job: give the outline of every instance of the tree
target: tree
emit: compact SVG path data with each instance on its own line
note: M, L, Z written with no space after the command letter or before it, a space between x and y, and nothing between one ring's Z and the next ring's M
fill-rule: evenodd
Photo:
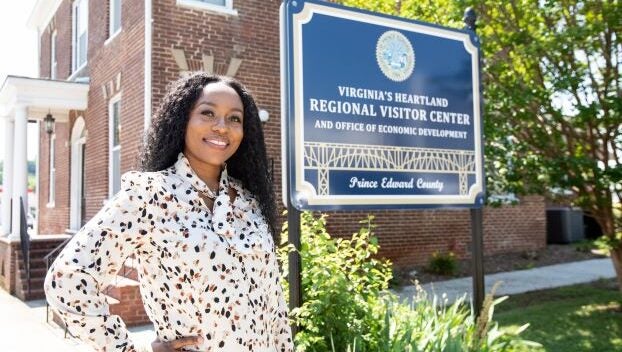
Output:
M36 188L36 161L30 160L29 160L27 164L28 184L28 189L35 190ZM2 185L4 181L3 170L3 161L0 160L0 185Z
M620 203L622 196L622 79L622 7L618 0L453 0L379 0L372 3L360 0L342 0L343 4L458 28L463 26L461 19L465 8L472 6L478 14L478 33L482 43L485 110L485 127L487 184L490 192L540 193L552 200L578 206L597 220L605 235L603 243L608 246L622 292L622 211Z

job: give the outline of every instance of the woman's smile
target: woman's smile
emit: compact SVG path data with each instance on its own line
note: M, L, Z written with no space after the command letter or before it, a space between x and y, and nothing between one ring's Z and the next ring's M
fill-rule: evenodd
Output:
M224 150L229 144L229 142L223 139L211 137L212 138L203 138L203 141L207 144L218 149L222 149Z

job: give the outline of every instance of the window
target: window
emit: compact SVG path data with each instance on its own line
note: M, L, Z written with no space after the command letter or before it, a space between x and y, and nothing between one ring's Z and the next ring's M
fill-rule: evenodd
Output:
M237 15L237 11L233 7L233 0L177 0L177 4L184 7L221 13L232 15Z
M226 6L226 0L198 0L201 2L223 6Z
M75 72L82 68L86 63L87 59L88 37L88 0L76 0L73 5L73 20L72 63L72 71Z
M109 25L109 37L112 37L120 31L121 27L121 0L109 0L110 11L109 20L110 20Z
M52 79L56 79L57 77L57 68L56 49L56 45L57 33L55 30L52 34L51 39L50 60L50 78Z
M51 134L49 140L49 189L48 206L53 207L55 203L55 134Z
M121 150L120 141L120 132L121 128L120 121L120 105L121 103L119 94L118 96L112 98L109 104L109 148L110 152L109 159L109 196L111 197L120 190L121 169L120 164L120 154Z

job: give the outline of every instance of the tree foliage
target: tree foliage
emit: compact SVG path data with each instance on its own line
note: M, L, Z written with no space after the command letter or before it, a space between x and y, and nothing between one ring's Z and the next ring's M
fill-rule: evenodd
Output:
M462 18L465 9L471 5L479 16L477 32L481 39L485 108L485 141L487 185L490 192L540 193L555 201L579 206L596 219L609 239L619 238L622 227L620 200L622 196L622 37L622 7L618 0L420 0L378 0L374 1L342 0L342 4L458 28L463 27ZM611 252L622 290L622 246L614 245Z
M30 160L27 162L28 188L30 190L36 191L36 161ZM3 185L4 181L4 177L3 162L4 161L0 160L0 185ZM1 186L0 189L2 189Z

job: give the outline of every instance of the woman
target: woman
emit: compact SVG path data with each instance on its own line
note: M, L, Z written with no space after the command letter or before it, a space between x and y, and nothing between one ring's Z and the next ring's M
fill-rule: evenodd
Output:
M123 176L121 191L76 234L51 267L45 282L47 301L57 310L71 332L101 351L134 351L140 349L131 342L124 324L118 316L110 315L102 290L112 281L127 257L133 254L137 259L141 294L146 311L154 325L158 338L150 347L155 351L289 351L293 350L274 249L276 230L276 208L271 179L267 169L266 149L255 102L247 90L234 79L197 73L178 81L171 87L153 121L141 158L143 172L129 172Z

